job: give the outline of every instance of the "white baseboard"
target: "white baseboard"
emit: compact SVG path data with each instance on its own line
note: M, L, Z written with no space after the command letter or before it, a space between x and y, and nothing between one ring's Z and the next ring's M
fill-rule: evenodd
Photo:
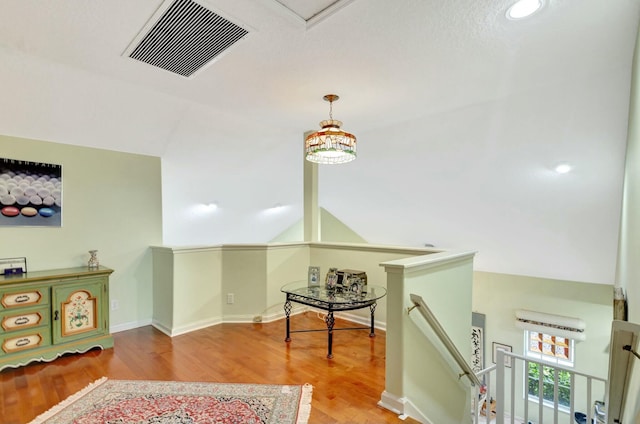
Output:
M147 320L130 322L116 325L112 325L109 330L111 334L119 332L133 329L150 325L152 325L152 319Z
M433 424L411 401L404 397L399 397L388 392L384 391L381 395L381 399L378 403L378 406L398 414L399 418L403 420L409 417L424 424Z
M250 323L255 322L254 319L259 316L262 321L262 317L263 316L255 315L257 316L249 315L225 315L225 317L217 324L222 323Z
M170 337L171 337L171 328L168 327L157 321L153 320L151 324L152 326L166 335Z
M284 312L277 312L269 315L228 315L223 318L219 317L212 318L191 323L182 326L172 327L166 325L156 320L148 320L132 322L116 325L110 327L110 332L115 333L145 326L151 325L168 336L172 337L223 323L251 323L262 322L266 323L276 321L285 318ZM347 320L368 327L371 319L354 314L341 312L334 314L336 318ZM326 311L305 306L295 306L289 316L292 316L309 311L316 312L320 314L326 314ZM374 321L375 328L386 331L386 322Z
M404 413L404 405L407 399L400 397L396 396L386 391L381 394L381 398L378 404L381 407L397 414L400 415Z
M203 320L191 323L187 325L172 327L171 328L158 321L154 320L151 323L151 325L168 336L172 337L184 334L201 329L214 325L222 323L222 320L219 318L211 318L213 319Z
M371 324L370 320L370 316L364 317L363 316L347 312L342 312L338 313L335 313L334 316L342 319L360 324L367 327ZM374 325L375 329L379 329L385 331L386 331L386 322L378 321L374 321Z

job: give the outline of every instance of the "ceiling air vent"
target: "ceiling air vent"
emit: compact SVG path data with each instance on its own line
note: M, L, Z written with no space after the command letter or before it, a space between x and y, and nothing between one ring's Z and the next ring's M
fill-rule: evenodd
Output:
M248 34L247 30L191 0L175 0L164 3L169 6L161 9L151 21L151 24L141 32L124 54L129 57L185 77L189 77L216 58Z

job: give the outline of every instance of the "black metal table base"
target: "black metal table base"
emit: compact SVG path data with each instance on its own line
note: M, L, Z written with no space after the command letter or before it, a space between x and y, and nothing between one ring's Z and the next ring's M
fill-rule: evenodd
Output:
M334 311L330 304L327 309L321 308L321 309L326 310L327 314L325 318L325 322L327 327L328 341L328 348L327 359L333 359L333 330L370 330L369 337L375 337L375 311L377 304L375 301L372 303L366 303L359 307L351 308L351 310L356 309L360 309L369 306L370 310L370 327L360 327L338 328L334 328L335 324ZM323 329L291 330L290 319L292 308L291 300L288 294L284 306L284 310L286 318L286 333L285 342L291 342L291 333L326 331ZM318 305L314 305L313 306L318 307Z

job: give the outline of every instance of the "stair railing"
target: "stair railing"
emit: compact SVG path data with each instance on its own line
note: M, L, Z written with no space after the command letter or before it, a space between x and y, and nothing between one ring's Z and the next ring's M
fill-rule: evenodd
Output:
M430 326L442 344L460 368L462 372L458 374L459 378L466 376L474 387L472 391L473 397L471 414L473 423L518 424L529 422L529 409L531 401L528 394L524 394L524 416L521 420L515 417L516 399L521 398L524 387L516 387L516 372L521 372L532 363L553 369L554 377L554 394L553 401L544 400L543 372L539 376L537 407L539 417L544 417L544 424L559 424L559 411L558 370L570 372L570 384L571 388L569 414L565 422L574 423L575 392L576 380L584 381L586 388L586 396L585 405L589 405L584 416L586 422L600 422L592 406L595 400L593 383L603 383L606 391L607 380L575 371L571 368L551 364L498 349L496 353L496 364L481 371L476 374L450 338L433 313L420 296L415 294L409 294L413 306L408 308L407 313L417 309ZM511 367L507 368L504 358L510 358ZM507 388L510 392L510 401L507 406ZM495 395L495 410L493 410L491 400ZM547 418L548 414L553 414L553 419Z
M575 393L579 381L582 387L586 387L585 400L584 404L588 406L584 414L585 423L601 423L603 418L593 406L596 400L594 394L594 383L603 385L603 392L606 391L607 380L575 371L574 369L543 362L502 350L496 350L496 364L489 367L477 373L478 379L484 380L484 385L476 388L473 398L472 423L479 423L491 422L497 424L516 424L534 422L530 418L530 406L538 409L537 413L538 417L544 417L544 420L536 421L544 424L575 423L574 419L576 398ZM527 394L522 394L523 387L516 384L516 374L523 374L531 362L547 368L551 368L554 376L554 387L553 400L544 400L544 377L541 371L538 382L538 397L534 403ZM567 371L570 375L570 404L567 418L560 418L558 371ZM523 417L516 418L516 399L522 399L523 405ZM505 358L510 358L511 367L506 367ZM495 395L495 409L493 409L490 401Z
M449 353L455 361L462 371L459 375L459 378L466 376L470 381L472 385L479 387L481 383L469 364L458 350L455 345L430 309L423 300L421 296L414 294L410 294L410 298L413 306L407 309L409 314L412 310L417 309L431 327Z

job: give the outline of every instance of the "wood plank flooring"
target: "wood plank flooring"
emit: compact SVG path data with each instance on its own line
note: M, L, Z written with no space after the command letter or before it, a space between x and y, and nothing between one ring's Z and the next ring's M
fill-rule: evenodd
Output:
M5 424L23 424L103 376L113 379L197 381L274 384L298 384L311 383L314 387L310 424L333 423L417 423L410 419L402 421L393 413L377 406L385 381L385 332L377 330L375 338L370 338L366 330L334 332L334 359L326 359L327 341L326 332L293 333L291 342L284 343L285 329L284 319L270 323L244 324L222 324L172 338L149 326L114 334L115 349L93 350L83 354L69 354L50 363L35 363L16 369L6 369L0 372L0 421ZM324 321L314 311L292 316L292 330L309 328L326 329ZM354 324L337 319L336 328L353 326Z

